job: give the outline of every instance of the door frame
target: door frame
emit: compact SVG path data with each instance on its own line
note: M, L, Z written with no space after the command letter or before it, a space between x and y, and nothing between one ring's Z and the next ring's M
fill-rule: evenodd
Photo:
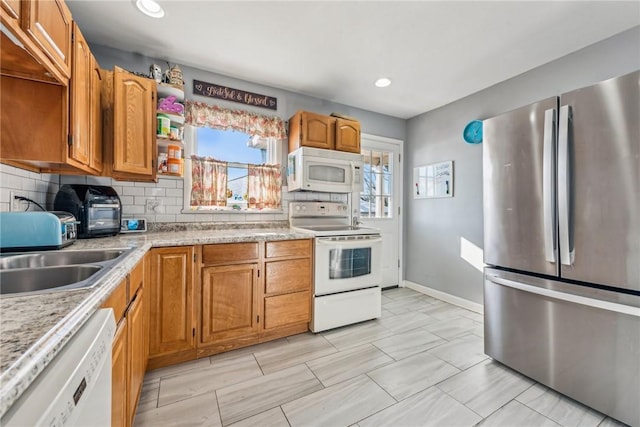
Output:
M398 274L398 287L404 287L404 223L403 219L404 213L404 200L403 196L404 190L404 141L399 139L392 138L363 133L361 135L361 141L367 140L367 141L391 144L397 147L399 158L399 169L397 174L394 174L394 180L397 180L397 194L393 195L396 201L398 224L398 257L399 261Z

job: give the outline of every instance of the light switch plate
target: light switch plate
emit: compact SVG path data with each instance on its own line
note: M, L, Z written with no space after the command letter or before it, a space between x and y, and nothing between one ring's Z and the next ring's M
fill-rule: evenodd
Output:
M146 219L139 219L131 218L129 219L121 219L121 228L120 233L142 232L146 232L147 228Z

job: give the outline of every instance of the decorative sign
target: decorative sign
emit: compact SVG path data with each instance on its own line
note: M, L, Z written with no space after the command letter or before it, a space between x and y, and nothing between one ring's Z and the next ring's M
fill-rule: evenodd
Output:
M414 168L413 179L413 193L414 199L429 198L434 198L453 197L453 161L438 163Z
M255 106L261 107L273 110L277 110L277 98L236 89L200 81L193 79L193 93L199 95Z

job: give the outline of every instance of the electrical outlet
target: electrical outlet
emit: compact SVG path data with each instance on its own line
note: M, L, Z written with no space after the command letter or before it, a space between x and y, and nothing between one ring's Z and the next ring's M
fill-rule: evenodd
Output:
M161 199L147 199L146 202L146 213L155 214L160 214L164 213L164 208L163 203Z
M10 198L9 203L9 210L12 211L17 211L24 210L21 207L22 201L15 198L17 196L21 196L14 191L10 191L9 194Z

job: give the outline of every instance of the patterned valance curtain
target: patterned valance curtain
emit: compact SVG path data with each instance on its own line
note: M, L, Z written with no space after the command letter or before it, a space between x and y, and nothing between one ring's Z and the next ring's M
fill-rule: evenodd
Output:
M250 165L248 167L248 206L251 208L262 209L266 208L279 209L281 206L281 174L279 165Z
M191 156L192 164L192 178L191 201L191 206L226 206L227 202L227 172L228 166L227 162L219 161L211 158L195 156Z
M232 130L241 132L266 138L285 139L286 135L284 121L280 118L276 116L268 116L252 113L247 111L230 109L225 108L200 102L186 101L185 108L186 123L200 127L208 127L223 130Z

